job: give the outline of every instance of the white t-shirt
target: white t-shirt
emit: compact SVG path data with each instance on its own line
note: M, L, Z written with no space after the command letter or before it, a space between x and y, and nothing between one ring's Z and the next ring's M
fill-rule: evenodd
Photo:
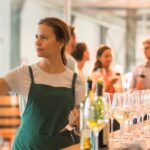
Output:
M18 93L20 96L21 94L20 107L20 113L22 114L25 109L25 107L27 103L30 86L31 84L31 80L28 67L29 66L23 65L12 70L7 74L4 76L4 80L5 80L12 91ZM34 82L38 84L43 84L50 85L56 87L66 87L71 88L72 85L73 73L71 70L66 67L66 69L63 73L55 74L51 74L44 71L36 64L32 64L34 65L31 65L33 73L34 78ZM85 97L85 81L82 77L78 75L76 80L75 87L75 104L78 105Z
M76 67L77 68L75 59L69 54L67 53L65 53L67 61L67 67L73 71L76 71Z

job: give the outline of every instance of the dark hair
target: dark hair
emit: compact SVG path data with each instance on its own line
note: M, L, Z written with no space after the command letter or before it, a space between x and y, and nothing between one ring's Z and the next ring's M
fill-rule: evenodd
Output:
M94 65L93 71L97 71L96 70L103 67L101 61L97 59L100 57L101 57L104 52L109 49L110 50L112 49L108 46L104 44L102 46L101 44L97 51L96 57L96 61Z
M87 50L87 45L84 43L77 43L74 50L71 54L77 61L81 61L83 57L84 52Z
M63 21L57 18L51 17L46 17L48 18L41 19L38 24L40 25L41 24L45 24L53 28L54 34L55 32L56 38L59 42L60 41L64 42L64 46L61 49L61 54L62 60L64 65L66 65L67 62L64 51L65 51L65 47L68 42L69 42L70 38L70 30L67 24Z

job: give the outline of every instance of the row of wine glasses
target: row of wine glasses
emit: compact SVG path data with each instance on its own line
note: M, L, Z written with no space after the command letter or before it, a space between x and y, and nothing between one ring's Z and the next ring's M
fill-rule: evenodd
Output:
M97 140L99 131L100 131L107 125L110 119L111 123L111 132L110 137L111 141L118 140L119 142L118 141L120 147L124 145L124 139L128 138L127 143L140 141L141 140L145 139L145 137L149 135L147 131L150 131L150 101L150 90L140 90L142 91L129 92L125 92L112 94L110 93L104 93L101 97L101 101L93 100L91 100L87 102L85 102L85 111L84 115L85 121L87 125L93 132L95 136L95 150L98 150L98 142ZM114 137L113 126L114 119L115 119L119 122L120 126L120 135L118 139ZM146 122L148 126L147 130L145 130L145 122L143 122L144 118L147 113L147 120ZM136 119L137 124L135 129L133 128L132 127ZM124 129L124 125L126 129L127 128L128 128L128 132L123 133Z
M148 130L149 129L150 129L149 119L150 113L150 90L142 90L140 91L131 92L115 93L116 94L106 93L104 94L104 98L108 105L109 109L109 114L111 122L111 134L110 139L113 139L114 141L113 132L113 122L115 118L119 123L120 125L120 135L119 142L120 140L120 145L123 145L124 142L122 138L126 136L129 140L126 142L130 143L131 142L135 142L145 139L140 135L146 135L147 131L145 133L145 125L143 121L146 114L148 116L147 119ZM132 128L131 130L134 121L137 120L137 128L136 126L135 131L134 133ZM123 133L124 125L128 125L128 131L130 132Z

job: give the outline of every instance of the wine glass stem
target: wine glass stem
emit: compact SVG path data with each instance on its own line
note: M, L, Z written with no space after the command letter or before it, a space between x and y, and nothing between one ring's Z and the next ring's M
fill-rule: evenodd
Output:
M141 119L141 130L144 135L144 114L142 114Z
M94 131L95 141L95 150L96 150L100 149L98 147L99 142L98 144L98 139L99 131Z
M113 138L113 126L114 118L109 119L111 120L111 138Z
M123 124L121 122L120 127L120 137L121 141L120 142L122 146L123 143Z

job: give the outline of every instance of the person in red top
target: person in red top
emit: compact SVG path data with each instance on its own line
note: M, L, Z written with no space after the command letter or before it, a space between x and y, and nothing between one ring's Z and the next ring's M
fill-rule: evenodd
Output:
M109 46L105 45L100 45L100 46L97 51L96 60L94 66L92 75L93 85L93 91L95 91L95 84L98 80L100 77L103 80L104 84L104 92L113 93L117 92L121 92L122 90L121 78L120 74L117 73L111 69L112 57L112 50ZM121 127L119 127L119 123L115 120L114 119L113 127L113 131L117 130Z
M95 83L100 77L104 82L104 92L106 92L113 93L122 91L122 88L121 79L120 75L116 74L111 68L112 58L112 52L111 48L106 45L100 45L100 46L97 51L96 60L94 66L92 75L93 83ZM116 83L118 83L119 82L119 87L120 88L116 87ZM94 86L93 87L94 89Z

